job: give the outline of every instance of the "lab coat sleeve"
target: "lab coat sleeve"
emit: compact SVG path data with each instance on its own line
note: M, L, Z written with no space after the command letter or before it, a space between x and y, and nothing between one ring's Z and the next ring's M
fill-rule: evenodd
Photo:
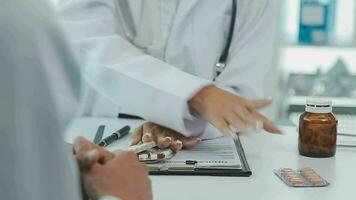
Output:
M117 33L115 26L114 8L111 0L74 0L63 2L58 9L60 18L63 26L74 43L79 53L87 62L85 66L84 75L87 82L102 95L121 107L123 112L140 116L147 120L173 129L187 136L196 136L202 133L204 126L204 122L200 119L196 119L190 116L187 101L196 93L204 87L212 83L209 81L186 73L160 60L145 54Z
M235 26L236 27L230 50L229 58L225 69L216 80L217 85L229 91L247 98L261 98L263 95L263 87L265 78L268 68L272 61L274 38L274 22L272 1L268 0L260 1L240 0L238 3L237 18Z

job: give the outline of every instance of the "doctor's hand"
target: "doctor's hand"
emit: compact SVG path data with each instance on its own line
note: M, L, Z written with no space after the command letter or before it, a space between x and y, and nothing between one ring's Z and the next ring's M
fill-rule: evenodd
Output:
M148 176L148 169L146 165L139 163L136 154L132 152L126 152L122 151L120 152L115 152L115 156L113 157L104 164L94 163L91 168L81 173L85 192L92 199L98 199L104 196L113 196L121 199L140 200L152 200L152 194L151 183Z
M273 101L264 99L258 100L248 100L219 88L215 86L207 86L201 90L193 97L188 102L191 112L195 115L205 119L221 131L224 135L228 135L232 132L244 132L262 128L271 133L280 133L280 130L275 126L265 117L256 110L269 106Z
M146 122L135 130L132 139L131 145L135 145L142 141L142 142L146 142L155 141L159 148L170 148L176 152L183 148L187 149L191 149L201 142L201 138L190 138L183 135L173 130L151 122Z

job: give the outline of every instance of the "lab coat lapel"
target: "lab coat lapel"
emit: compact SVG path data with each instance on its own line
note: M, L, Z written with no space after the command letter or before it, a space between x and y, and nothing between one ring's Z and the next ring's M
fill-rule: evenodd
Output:
M225 43L226 34L229 28L230 13L228 12L231 5L231 1L202 0L192 0L190 1L180 1L177 12L168 42L167 41L166 56L166 61L187 72L193 74L212 80L214 71L215 64L219 57Z
M194 20L194 14L193 16L194 10L198 5L199 0L192 0L188 1L179 1L177 5L176 12L173 20L171 26L169 35L167 39L165 55L165 61L188 73L194 74L193 68L189 67L190 64L194 65L191 59L193 55L190 47L192 42L194 39L193 34L194 24L195 23L191 21Z
M142 14L140 21L140 24L137 30L137 34L134 41L135 44L141 47L158 46L161 41L161 28L160 23L161 25L160 13L159 0L152 0L148 1L143 1L141 10Z

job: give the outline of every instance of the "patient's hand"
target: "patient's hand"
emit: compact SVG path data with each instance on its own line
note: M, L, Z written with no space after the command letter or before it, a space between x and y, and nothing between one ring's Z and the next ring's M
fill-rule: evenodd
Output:
M145 200L152 200L152 193L151 184L148 175L148 171L147 167L139 162L135 153L129 152L118 151L114 154L101 147L96 145L82 137L77 137L73 145L74 154L80 169L83 185L83 195L84 199L98 199L104 196L114 196L122 199Z
M98 163L94 164L91 169L82 173L83 181L85 190L91 199L98 199L104 196L114 196L124 200L152 200L152 194L151 183L148 174L148 169L146 165L139 163L136 154L132 152L116 152L114 157L102 165Z
M97 163L104 164L108 161L114 157L114 154L101 147L100 147L84 138L85 137L77 137L74 142L73 145L73 152L77 161L79 167L81 171L89 170L93 164Z
M155 141L157 144L159 148L170 148L174 151L178 151L182 149L183 148L190 149L194 147L201 142L201 138L192 138L186 137L180 133L177 132L173 130L151 122L147 122L142 125L136 129L132 137L132 141L131 145L137 144L141 141L146 142Z

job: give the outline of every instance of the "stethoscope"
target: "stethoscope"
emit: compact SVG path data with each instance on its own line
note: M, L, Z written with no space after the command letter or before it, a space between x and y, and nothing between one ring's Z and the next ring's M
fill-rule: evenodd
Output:
M225 46L219 59L215 66L215 75L214 80L224 71L226 67L226 63L229 55L230 45L231 47L232 38L234 33L234 29L236 20L237 6L237 0L232 0L232 12L231 16L230 25L229 31L227 39L225 43Z
M215 65L215 73L214 80L225 70L231 44L234 32L235 22L236 22L237 4L237 0L232 0L232 11L229 30L227 39L225 43L225 45L217 63ZM115 16L123 21L120 22L124 25L124 32L127 38L132 41L136 34L135 28L134 28L132 16L130 12L130 9L122 9L124 8L128 8L129 6L127 1L121 0L114 0L115 8L117 12L116 11L116 14L120 13L119 16ZM118 12L119 8L120 12Z

